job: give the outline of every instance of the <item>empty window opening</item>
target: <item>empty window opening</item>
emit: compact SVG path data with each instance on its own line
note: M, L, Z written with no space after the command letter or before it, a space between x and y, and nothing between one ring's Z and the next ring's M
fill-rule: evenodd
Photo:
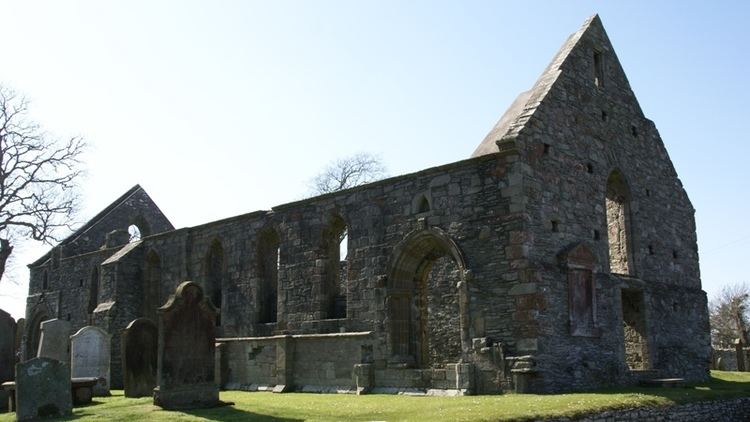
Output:
M672 307L674 312L678 312L679 310L679 306L678 302L673 302L673 306Z
M420 198L418 209L418 213L422 213L429 212L430 210L430 205L428 200L426 196L422 195L421 200Z
M648 245L648 254L650 255L654 255L654 249L653 245Z
M600 240L600 234L599 230L594 229L593 232L593 240L597 240L596 241Z
M83 287L83 279L79 279L79 287Z
M278 296L278 283L280 264L280 243L278 235L275 230L268 230L260 236L258 251L258 261L260 277L258 316L258 322L265 323L270 323L277 322Z
M639 291L622 290L621 296L622 300L623 333L624 337L625 355L625 359L628 366L631 370L645 370L651 368L648 349L648 341L645 310L643 293Z
M637 138L638 136L638 130L636 126L634 125L632 125L631 128L631 132L632 136Z
M321 302L322 306L321 312L324 319L338 319L346 317L347 305L347 283L349 267L349 253L350 245L348 228L342 218L336 214L323 235L323 251L326 263L321 288L322 298Z
M650 193L651 195L650 189L646 189L645 192L647 197L650 197Z
M673 250L672 253L673 260L674 259L678 259L678 254L677 250Z
M591 163L587 163L586 165L586 169L587 173L592 174L593 174L594 171L593 166Z
M606 191L606 207L607 233L609 250L610 272L620 274L633 275L633 267L630 220L630 192L625 178L619 171L615 170L608 176Z
M551 148L550 144L546 143L544 143L543 146L543 154L548 155L551 149Z
M608 113L604 110L602 110L601 113L601 119L603 122L607 122L608 120Z
M217 326L221 326L221 317L223 293L222 291L224 274L224 250L219 240L215 239L212 243L207 254L205 261L205 280L206 290L212 303L219 311L216 321Z
M153 321L157 321L157 309L163 304L161 300L161 288L162 276L161 261L159 256L155 251L151 250L146 257L145 270L143 276L143 307L142 314Z
M127 230L128 230L129 239L128 242L130 243L135 242L141 240L141 232L137 225L130 225Z
M66 316L66 320L69 321L71 320L71 315L69 312Z
M46 270L43 273L42 286L42 290L47 290L49 286L48 283L48 274Z
M604 81L604 67L602 53L595 50L593 55L594 73L594 82L597 87L603 87Z
M98 304L99 289L100 285L99 278L98 266L94 266L92 269L91 274L89 290L87 309L87 314L92 314L96 308Z
M555 220L551 220L550 225L551 223L551 231L554 232L559 232L559 222Z

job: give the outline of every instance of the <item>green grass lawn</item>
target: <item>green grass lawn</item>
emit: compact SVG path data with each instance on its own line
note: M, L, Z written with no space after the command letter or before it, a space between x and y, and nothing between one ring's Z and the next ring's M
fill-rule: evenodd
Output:
M262 392L221 392L221 399L236 404L220 408L179 412L165 411L152 405L152 398L125 399L120 391L114 391L112 397L96 398L92 405L76 408L71 419L119 421L130 420L181 420L188 421L205 420L250 421L395 421L399 420L420 421L457 421L500 420L563 416L572 416L599 410L628 408L642 406L657 406L696 401L750 396L750 373L713 371L711 382L684 388L633 388L583 393L551 395L511 394L492 396L439 397L422 397L387 395L367 395L363 396L295 393L277 394ZM15 414L0 414L0 422L13 421Z

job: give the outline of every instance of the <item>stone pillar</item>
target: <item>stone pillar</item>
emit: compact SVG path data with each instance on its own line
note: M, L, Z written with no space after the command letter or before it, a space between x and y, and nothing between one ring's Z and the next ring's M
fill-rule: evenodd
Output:
M276 393L288 392L293 390L294 376L294 352L295 346L293 337L290 335L282 335L277 341L276 352L277 384L272 391Z
M356 386L356 394L359 395L366 394L370 392L374 385L374 372L372 364L355 364L353 368L353 373L355 378Z

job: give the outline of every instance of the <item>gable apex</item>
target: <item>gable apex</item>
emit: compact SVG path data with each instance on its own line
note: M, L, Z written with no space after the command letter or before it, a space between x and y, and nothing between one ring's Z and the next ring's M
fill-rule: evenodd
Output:
M598 52L604 55L599 65L603 72L620 74L624 78L624 72L621 67L598 14L594 14L585 20L581 26L575 33L571 34L536 81L531 89L520 94L498 121L471 155L473 157L499 152L498 143L503 140L514 139L526 128L528 123L535 115L538 109L547 101L555 101L549 98L549 94L563 72L577 72L586 78L596 79L595 72L594 53ZM628 83L628 93L632 100L637 113L642 114ZM606 78L600 78L599 83L606 83Z

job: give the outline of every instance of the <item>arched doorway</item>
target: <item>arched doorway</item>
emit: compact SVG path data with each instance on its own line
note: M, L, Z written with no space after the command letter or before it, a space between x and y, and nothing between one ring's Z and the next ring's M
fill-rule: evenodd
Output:
M394 249L388 285L387 306L387 324L390 361L401 366L425 368L441 367L448 363L455 363L462 359L468 346L465 262L456 244L438 228L431 228L411 233Z
M26 360L31 359L37 356L41 333L41 329L40 324L44 321L51 319L46 311L42 310L38 310L31 319L29 324L27 326L27 348L25 352L25 356Z

